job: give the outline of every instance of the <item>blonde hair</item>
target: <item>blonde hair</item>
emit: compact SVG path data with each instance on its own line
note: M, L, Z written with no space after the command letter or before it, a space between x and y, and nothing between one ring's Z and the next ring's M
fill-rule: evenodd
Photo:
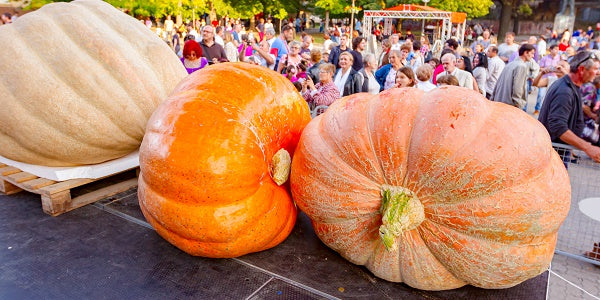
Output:
M417 68L415 73L418 80L422 82L428 81L431 77L433 73L433 68L428 64L423 64Z
M339 55L340 59L342 56L347 56L353 63L354 59L354 58L350 52L343 52Z
M233 34L229 31L225 31L224 34L224 39L223 39L225 43L230 42L232 42L234 38L233 39Z
M324 63L319 66L319 68L320 70L325 71L332 74L335 74L336 70L336 68L333 64L329 63Z

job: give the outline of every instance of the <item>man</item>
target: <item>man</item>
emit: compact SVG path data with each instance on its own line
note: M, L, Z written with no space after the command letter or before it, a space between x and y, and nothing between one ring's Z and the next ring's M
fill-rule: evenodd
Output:
M392 34L389 38L391 45L391 46L390 50L400 50L401 44L399 41L399 35L397 34Z
M167 40L170 41L172 40L172 35L174 27L174 23L171 17L171 15L167 15L166 19L164 23L164 29L167 34Z
M533 59L535 49L533 45L528 44L524 44L518 49L519 57L512 62L506 65L500 76L494 89L490 100L505 103L522 109L525 107L527 100L527 80L529 73L530 66L528 64L529 60Z
M348 35L344 34L343 33L340 37L340 45L336 47L333 48L330 53L328 60L328 62L339 68L338 64L339 56L342 52L345 52L349 50L347 46L348 39Z
M279 37L274 40L271 44L271 48L270 52L276 55L275 69L278 65L283 56L289 54L288 43L294 39L294 29L290 24L283 26L282 31ZM271 29L266 29L269 35L274 32L273 28L269 28Z
M446 53L448 54L443 55L441 59L441 63L445 71L437 75L436 82L441 76L446 75L452 75L456 77L459 82L459 86L467 88L473 90L473 76L468 72L460 69L456 67L456 58L455 54L451 53Z
M600 162L600 147L594 146L580 137L584 127L582 102L579 90L580 86L588 82L592 81L597 74L600 66L600 59L597 55L590 51L581 51L575 55L570 64L570 73L557 80L548 90L538 119L546 128L553 142L561 143L565 143L583 151L596 162ZM563 158L569 159L570 154L564 153Z
M218 26L216 27L215 28L215 42L223 47L224 47L224 39L223 41L224 33L223 26Z
M241 24L237 23L238 24L234 24L232 32L234 39L234 44L237 48L242 42L241 37L241 33L242 29Z
M444 45L444 49L451 49L455 54L457 50L459 46L459 45L456 39L451 38L447 40Z
M551 77L557 75L553 72L557 67L560 60L560 56L558 52L558 45L550 45L550 54L545 56L540 59L539 65L540 69L544 69L548 71L543 74L543 78ZM536 102L534 114L536 115L539 114L539 109L541 108L542 100L544 99L547 89L546 87L539 87Z
M458 49L458 42L452 38L449 38L444 44L444 46L441 54L440 57L443 57L445 54L450 53L456 54L456 50ZM437 85L437 75L438 75L444 71L442 64L440 64L435 68L432 79L433 78L432 82Z
M202 55L207 58L210 64L214 64L228 61L223 47L215 42L214 38L215 32L215 28L211 25L205 25L202 30L202 40L200 44L203 51Z
M506 63L508 63L510 58L513 53L517 52L519 48L518 44L514 43L514 38L515 34L512 32L507 32L505 36L505 43L500 44L498 47L498 54L500 58L501 59Z
M353 57L353 64L352 68L356 71L362 70L363 66L363 60L362 51L363 53L366 47L366 38L362 37L355 37L352 42L353 46L353 50L349 50Z
M360 34L358 35L362 35L362 23L357 18L354 30L358 32Z
M491 99L495 87L499 77L505 67L505 63L498 57L498 48L495 46L490 46L487 51L488 59L488 70L485 89L486 93L486 98Z

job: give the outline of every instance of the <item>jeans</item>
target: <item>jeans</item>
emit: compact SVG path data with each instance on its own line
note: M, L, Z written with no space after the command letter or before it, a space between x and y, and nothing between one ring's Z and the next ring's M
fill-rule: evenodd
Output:
M547 88L545 87L539 87L538 89L538 93L536 101L535 110L538 111L541 109L541 106L547 91Z

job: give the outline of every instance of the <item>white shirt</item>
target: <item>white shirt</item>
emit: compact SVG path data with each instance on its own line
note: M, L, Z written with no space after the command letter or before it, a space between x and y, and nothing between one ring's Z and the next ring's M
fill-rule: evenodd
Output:
M397 71L392 68L390 68L390 70L387 76L386 77L384 84L384 90L386 90L394 87L396 82L395 83L396 75Z
M326 50L324 51L329 52L330 48L329 50L330 45L334 42L330 39L323 41L323 50Z
M371 94L378 94L380 89L380 86L373 74L370 72L364 72L367 73L368 85L368 93Z
M224 47L224 43L223 38L216 34L215 33L214 38L215 43L221 45L223 47Z
M335 85L340 92L340 97L344 96L343 95L345 82L347 81L349 74L351 70L351 66L343 75L342 73L343 69L339 69L339 70L336 74L334 82Z
M485 89L486 93L492 94L499 77L503 70L506 64L496 55L492 58L488 59L488 68L486 84Z
M417 83L416 86L417 88L426 92L436 88L436 85L435 85L429 81L422 82L417 79Z
M436 82L443 75L451 75L455 76L458 80L459 84L459 86L471 89L473 89L473 81L474 79L472 74L468 72L455 67L454 71L450 73L446 71L442 72L436 76Z
M485 96L486 91L485 90L485 86L487 78L487 69L483 67L476 67L473 71L473 76L475 79L477 83L479 91Z

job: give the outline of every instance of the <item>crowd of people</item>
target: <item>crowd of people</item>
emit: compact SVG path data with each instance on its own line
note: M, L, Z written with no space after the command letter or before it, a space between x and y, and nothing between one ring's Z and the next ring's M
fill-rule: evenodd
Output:
M182 37L181 30L173 28L170 39L183 64L190 73L209 65L228 61L253 63L276 71L293 83L312 109L329 106L339 98L361 92L375 94L388 89L406 87L429 91L443 85L455 85L474 90L491 101L501 102L527 111L528 95L537 90L537 98L533 113L547 127L553 141L570 144L586 152L593 160L600 161L600 141L598 127L600 113L598 65L598 51L600 44L600 32L577 30L574 35L564 31L559 37L531 36L522 41L517 41L514 32L508 32L500 45L489 29L481 28L479 36L473 38L471 45L461 45L453 38L446 40L439 55L433 51L428 37L424 36L417 39L412 33L404 35L397 33L381 38L378 54L366 53L366 40L357 29L349 35L349 26L335 26L323 32L323 48L315 47L312 36L303 32L296 34L296 23L285 24L278 36L270 20L260 19L254 31L246 30L240 22L232 21L228 26L201 24L199 35L190 25ZM183 39L184 43L180 50L177 41ZM567 106L564 99L571 99ZM564 96L569 91L570 98Z

